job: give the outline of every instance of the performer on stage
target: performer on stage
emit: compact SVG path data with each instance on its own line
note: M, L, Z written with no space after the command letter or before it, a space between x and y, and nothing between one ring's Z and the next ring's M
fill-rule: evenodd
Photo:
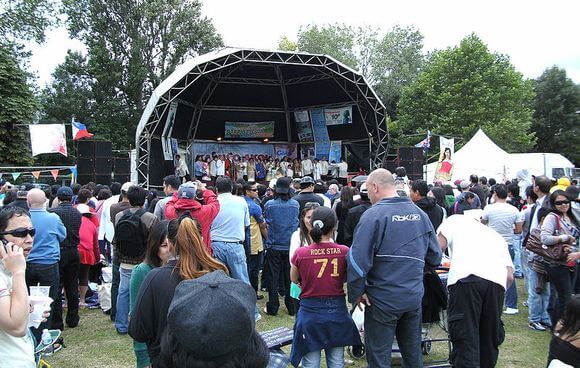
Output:
M185 158L181 158L181 157L178 153L175 157L176 164L175 171L176 175L180 178L182 182L191 180L191 176L190 175L189 170L185 161Z

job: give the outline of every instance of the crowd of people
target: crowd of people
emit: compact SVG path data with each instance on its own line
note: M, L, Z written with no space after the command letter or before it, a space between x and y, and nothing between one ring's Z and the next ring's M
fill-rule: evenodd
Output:
M409 181L403 167L394 172L376 168L363 182L346 183L345 168L325 160L279 160L266 156L213 155L196 157L193 181L182 164L177 166L176 174L163 178L163 194L130 184L54 186L44 191L30 186L16 187L1 181L0 235L6 245L0 249L0 366L22 361L22 366L34 366L34 341L39 341L43 329L75 328L79 323L79 309L87 307L91 282L100 283L102 266L112 265L111 307L108 312L117 332L132 336L137 367L249 367L284 366L321 367L321 350L325 351L326 367L344 367L346 346L363 346L369 367L390 367L394 339L406 367L423 366L421 325L438 318L440 309L446 309L449 338L452 343L451 364L456 367L495 367L504 334L502 314L515 314L527 307L529 329L553 332L548 359L577 367L580 360L580 303L578 273L580 222L579 186L566 177L555 182L544 176L499 182L474 175L467 180L432 185L422 180ZM295 316L294 335L289 357L269 349L256 330L256 321L281 314L280 295L288 315ZM40 327L28 329L28 286L50 285L51 310ZM561 247L565 258L551 259L530 251L526 245L534 235L546 247ZM364 312L364 340L352 317L352 307ZM524 280L528 300L519 304L516 283ZM441 280L436 271L449 270ZM266 298L262 311L256 301Z

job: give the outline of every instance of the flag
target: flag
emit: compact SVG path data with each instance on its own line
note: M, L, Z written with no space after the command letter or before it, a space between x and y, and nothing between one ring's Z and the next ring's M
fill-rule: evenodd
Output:
M20 172L16 172L12 173L13 180L16 181L21 174Z
M51 173L55 181L57 180L59 172L59 169L54 169L49 171L51 172Z
M67 150L65 132L65 128L63 124L31 124L29 126L30 138L32 150L32 155L35 156L44 153L60 153L66 157L67 155Z
M88 132L87 128L86 127L83 123L79 122L77 122L73 120L71 123L72 127L72 136L73 140L78 140L84 138L88 138L93 137L93 134Z
M430 147L430 144L432 135L430 130L428 130L427 135L427 137L423 140L415 145L415 147L420 147L423 149L423 153L426 155Z
M31 172L35 179L38 179L40 175L41 171L33 171Z

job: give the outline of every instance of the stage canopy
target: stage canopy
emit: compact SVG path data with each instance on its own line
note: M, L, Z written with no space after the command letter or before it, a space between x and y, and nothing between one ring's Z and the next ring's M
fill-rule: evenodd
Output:
M139 184L147 187L160 185L163 176L164 158L161 142L173 137L190 152L195 143L213 141L224 136L225 122L273 122L274 131L269 143L306 143L299 141L295 112L320 108L328 109L352 106L352 123L327 126L329 140L340 141L360 161L373 168L381 166L386 157L388 140L385 108L372 89L360 74L328 56L278 51L225 48L221 50L196 57L183 63L155 89L143 113L136 131L137 165ZM249 142L255 142L261 139L245 139Z

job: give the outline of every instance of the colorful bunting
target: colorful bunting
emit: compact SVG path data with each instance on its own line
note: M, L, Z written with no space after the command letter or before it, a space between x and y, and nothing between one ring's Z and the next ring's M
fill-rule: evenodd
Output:
M31 172L35 179L38 179L40 176L41 171L33 171Z
M54 169L49 171L51 172L51 173L55 181L57 180L59 173L59 169Z
M12 173L13 180L16 181L21 174L20 172L16 172Z

